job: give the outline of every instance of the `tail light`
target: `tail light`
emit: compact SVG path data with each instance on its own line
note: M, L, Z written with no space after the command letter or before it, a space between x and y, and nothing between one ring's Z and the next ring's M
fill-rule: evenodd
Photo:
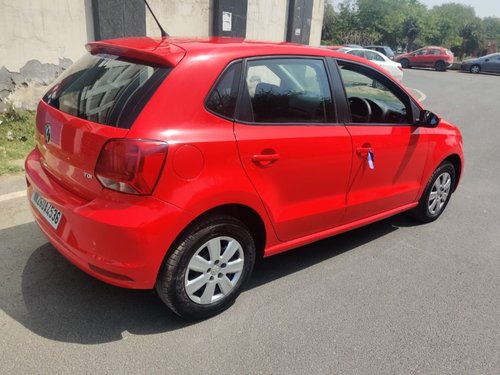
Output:
M140 195L148 195L152 193L161 174L168 150L168 146L166 142L132 139L118 139L108 141L104 146L101 152L95 168L95 175L102 185L106 188L125 193Z

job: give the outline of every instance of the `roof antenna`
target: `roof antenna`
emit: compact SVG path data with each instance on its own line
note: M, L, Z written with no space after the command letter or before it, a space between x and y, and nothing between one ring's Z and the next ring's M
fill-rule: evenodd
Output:
M146 5L148 9L158 26L161 32L161 36L164 37L168 37L169 35L162 27L146 0L144 0L144 2Z

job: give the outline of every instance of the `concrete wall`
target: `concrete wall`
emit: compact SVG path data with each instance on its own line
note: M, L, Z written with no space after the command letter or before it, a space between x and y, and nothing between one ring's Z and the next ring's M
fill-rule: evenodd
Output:
M313 46L319 46L321 43L321 33L322 29L324 12L325 4L325 0L314 0L311 25L310 38L309 44Z
M58 65L60 58L69 58L74 61L85 53L85 43L93 38L93 28L90 1L78 0L0 0L0 67L4 66L11 71L19 71L30 59L36 59L43 63L50 63Z
M286 30L288 11L288 0L248 0L247 29L246 38L254 40L276 41L278 42L286 40Z
M149 0L149 3L163 27L171 36L198 36L205 37L211 35L212 16L211 12L212 0ZM289 0L248 0L248 8L246 38L254 40L277 41L286 41L286 32ZM314 0L311 28L310 45L320 45L325 0ZM149 12L146 12L146 29L147 35L156 36L160 35L158 28Z
M164 29L172 36L198 36L205 37L209 35L211 28L211 0L149 0L148 2ZM160 32L154 20L148 11L146 11L146 32L148 36L160 36Z

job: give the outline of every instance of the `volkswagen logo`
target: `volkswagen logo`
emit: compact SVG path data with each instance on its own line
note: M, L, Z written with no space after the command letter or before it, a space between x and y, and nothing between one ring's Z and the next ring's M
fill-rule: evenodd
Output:
M45 126L44 132L45 142L47 144L49 144L51 140L51 126L48 122Z

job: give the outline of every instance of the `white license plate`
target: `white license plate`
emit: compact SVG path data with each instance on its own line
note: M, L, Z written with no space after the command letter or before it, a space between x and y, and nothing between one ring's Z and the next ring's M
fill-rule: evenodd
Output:
M39 194L37 192L33 192L31 199L32 202L41 214L56 231L58 226L61 221L63 214L44 198Z

